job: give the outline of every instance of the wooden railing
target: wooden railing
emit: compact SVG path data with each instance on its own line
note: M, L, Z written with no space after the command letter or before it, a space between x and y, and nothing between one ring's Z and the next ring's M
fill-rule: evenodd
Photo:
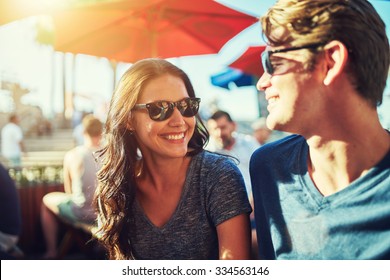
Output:
M63 184L63 169L61 165L50 165L42 166L26 166L18 168L9 168L9 173L16 183L20 201L22 221L22 230L18 245L26 255L27 257L32 256L32 258L42 253L44 249L44 240L42 230L40 215L40 211L42 203L42 199L45 194L56 191L64 191Z
M40 216L40 211L42 203L42 199L45 194L56 191L63 191L63 184L46 184L42 183L28 186L22 186L18 187L18 191L21 205L22 225L22 231L18 245L23 251L28 258L34 258L42 253L45 248Z

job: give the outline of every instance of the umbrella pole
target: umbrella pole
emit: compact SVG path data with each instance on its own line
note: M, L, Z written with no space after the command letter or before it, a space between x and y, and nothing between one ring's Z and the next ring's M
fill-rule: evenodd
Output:
M110 65L112 69L113 75L113 92L115 91L116 85L116 80L117 72L116 74L117 68L117 61L113 60L109 60Z
M66 92L66 54L64 53L62 53L62 86L63 100L63 104L62 123L62 127L65 128L67 127L66 120L66 99L67 101Z

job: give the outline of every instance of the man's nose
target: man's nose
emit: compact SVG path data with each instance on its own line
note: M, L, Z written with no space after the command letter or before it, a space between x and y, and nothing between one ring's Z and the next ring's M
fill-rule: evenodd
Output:
M270 86L271 75L266 72L265 71L258 81L256 85L256 88L260 91L265 91L266 88Z

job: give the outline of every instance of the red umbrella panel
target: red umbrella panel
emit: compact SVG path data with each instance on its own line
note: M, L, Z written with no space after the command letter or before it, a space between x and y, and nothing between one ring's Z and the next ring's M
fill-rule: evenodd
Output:
M55 40L54 48L59 51L86 54L105 57L119 61L131 62L148 57L160 57L165 58L192 55L217 53L224 44L244 29L257 22L255 17L237 11L211 0L184 1L180 0L131 0L106 3L101 3L75 8L68 9L54 14Z
M265 50L266 46L251 46L237 59L229 65L231 67L242 71L247 74L256 75L254 76L260 77L264 72L264 70L261 63L261 53Z

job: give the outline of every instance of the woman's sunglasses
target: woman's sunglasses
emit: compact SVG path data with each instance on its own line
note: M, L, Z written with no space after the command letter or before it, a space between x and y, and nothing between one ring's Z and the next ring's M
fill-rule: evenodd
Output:
M173 114L175 106L177 108L183 117L192 117L196 115L199 109L199 104L201 100L200 98L185 98L179 101L175 102L161 100L163 101L157 101L145 104L136 104L133 109L142 109L146 108L148 110L149 116L152 120L157 121L163 121L169 118Z
M275 53L280 53L293 51L303 49L314 49L319 47L320 46L324 45L323 41L322 43L318 43L310 44L302 46L293 47L275 50L264 51L261 55L261 59L263 68L269 75L277 74L279 73L275 73L275 68L271 61L271 55Z

